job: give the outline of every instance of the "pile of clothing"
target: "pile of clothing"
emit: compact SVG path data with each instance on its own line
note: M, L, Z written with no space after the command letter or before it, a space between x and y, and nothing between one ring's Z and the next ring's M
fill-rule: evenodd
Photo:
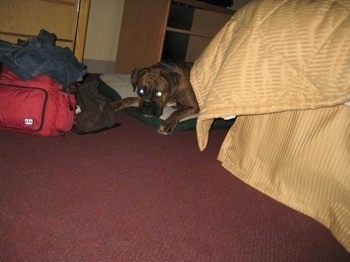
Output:
M119 125L115 122L114 111L109 105L111 101L100 93L97 81L84 83L84 77L87 73L85 65L78 61L70 49L61 47L55 45L57 39L55 34L42 29L37 37L32 37L26 41L19 40L17 45L0 39L0 68L4 72L0 72L0 99L4 102L0 107L0 128L45 136L63 134L70 130L79 134L84 134L101 131Z
M19 40L17 44L14 44L6 41L0 40L0 63L6 65L9 69L23 80L26 80L44 75L49 76L64 87L67 87L74 83L82 81L87 72L84 64L79 62L69 48L59 47L55 45L57 37L54 33L50 33L42 29L36 37L32 37L26 41Z

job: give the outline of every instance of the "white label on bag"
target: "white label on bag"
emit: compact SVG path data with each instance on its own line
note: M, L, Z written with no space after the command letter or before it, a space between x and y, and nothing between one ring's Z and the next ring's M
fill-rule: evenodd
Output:
M24 121L24 125L33 125L34 123L34 119L30 118L25 118Z

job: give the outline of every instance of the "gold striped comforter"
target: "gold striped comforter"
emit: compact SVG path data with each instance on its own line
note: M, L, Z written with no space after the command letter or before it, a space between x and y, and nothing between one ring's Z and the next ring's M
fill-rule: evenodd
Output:
M330 229L341 244L350 252L350 0L266 0L262 1L256 0L240 9L215 37L196 62L191 72L191 81L201 109L197 124L197 137L200 150L204 150L208 142L210 127L214 119L237 116L236 124L228 131L218 156L224 167L242 180L275 199L317 220Z

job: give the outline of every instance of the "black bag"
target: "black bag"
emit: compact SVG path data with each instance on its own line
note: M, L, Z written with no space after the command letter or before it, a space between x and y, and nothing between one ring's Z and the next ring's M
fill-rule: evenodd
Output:
M77 101L77 109L75 123L72 129L73 133L82 134L94 133L98 132L115 127L121 125L115 121L115 113L112 107L110 106L111 100L102 94L100 93L98 81L94 80L86 83L81 84L77 89L76 99Z

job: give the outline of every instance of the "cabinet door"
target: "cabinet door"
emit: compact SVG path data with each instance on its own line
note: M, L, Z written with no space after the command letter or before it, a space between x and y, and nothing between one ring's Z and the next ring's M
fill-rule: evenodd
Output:
M57 38L56 42L57 46L69 47L80 61L82 60L85 41L85 36L90 0L40 0L0 0L0 15L1 19L0 28L0 39L14 43L19 39L25 40L33 36L37 36L40 30L43 29L56 34Z
M149 0L145 1L135 0L125 0L124 5L123 16L120 33L117 52L115 72L120 73L130 74L134 68L139 68L149 66L159 61L161 57L166 26L170 4L170 0Z

